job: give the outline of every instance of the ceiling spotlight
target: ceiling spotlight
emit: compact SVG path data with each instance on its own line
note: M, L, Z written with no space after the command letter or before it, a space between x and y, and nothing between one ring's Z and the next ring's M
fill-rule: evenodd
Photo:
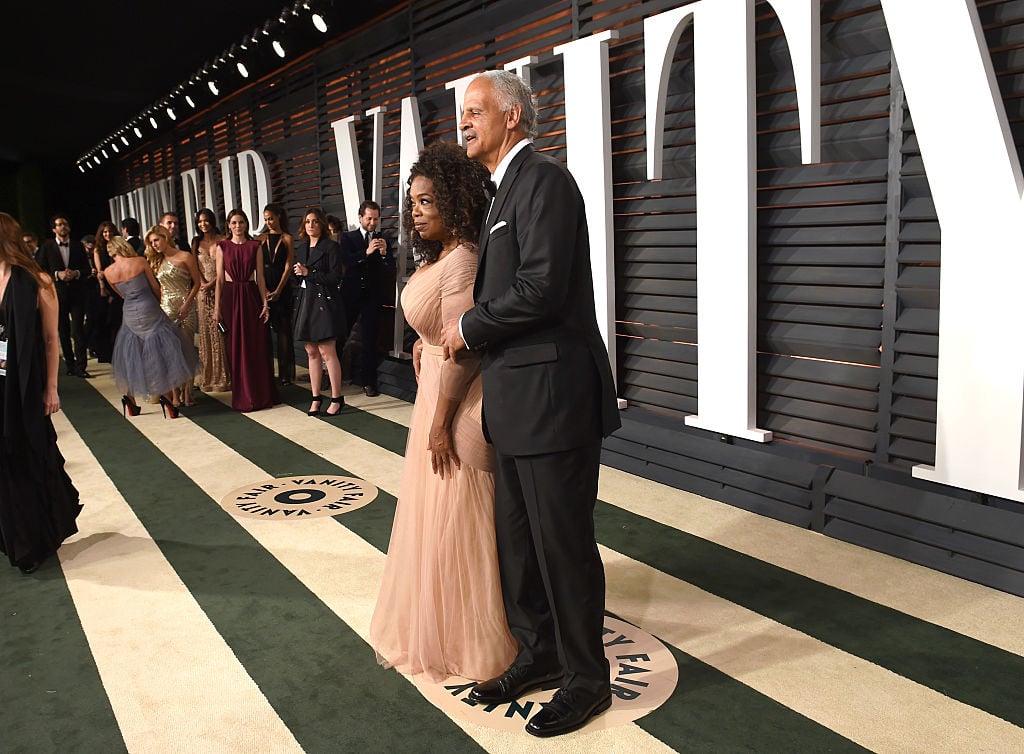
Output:
M138 138L142 138L143 135L140 129L137 126L133 128L134 132Z
M207 83L210 90L215 96L219 94L219 90L215 81L211 80Z
M291 13L289 10L285 9L282 12L278 20L280 24L287 24L288 20L290 19Z
M325 34L328 30L328 26L325 20L322 15L318 13L314 13L311 18L313 24L316 29L321 32Z
M196 105L194 101L191 97L190 95L186 95L185 98L186 103L193 109L197 106Z
M158 124L155 118L156 117L150 116L149 120L153 128L156 129L158 128Z
M121 138L121 140L125 146L129 146L129 142L126 137L123 135L119 138Z
M116 143L111 143L111 147L112 149L115 153L119 153L119 148Z
M166 112L168 116L172 121L176 120L176 116L172 108L168 106L166 109Z
M104 159L108 159L108 155L105 149L101 149L101 153Z
M97 166L100 164L100 160L99 156L94 156L94 161Z
M263 36L270 36L272 25L272 21L267 21L260 30Z
M80 172L84 173L85 171L85 170L84 166L80 163L78 165Z
M284 58L286 54L285 50L279 41L274 40L272 46L274 51L279 57Z
M236 65L238 71L240 75L244 78L248 78L249 73L246 67L243 62L239 61Z

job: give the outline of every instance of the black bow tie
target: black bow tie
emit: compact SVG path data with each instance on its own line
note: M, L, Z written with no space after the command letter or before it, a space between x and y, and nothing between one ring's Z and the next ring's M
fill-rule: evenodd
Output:
M68 247L70 243L66 242L60 242L57 244L61 247Z
M493 180L488 179L483 182L483 187L486 194L488 198L492 199L496 196L497 186Z

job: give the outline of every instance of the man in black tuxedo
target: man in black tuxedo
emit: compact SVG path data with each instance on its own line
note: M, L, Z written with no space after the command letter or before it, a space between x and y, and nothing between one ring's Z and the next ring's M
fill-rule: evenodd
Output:
M140 228L138 221L134 218L128 217L121 222L121 234L136 253L140 255L143 253L142 249L144 245L143 241L139 238Z
M365 395L372 397L378 395L377 368L377 342L388 274L396 265L389 242L379 233L380 207L376 202L367 199L359 207L359 229L342 233L339 240L344 268L342 291L348 325L352 329L358 319L360 326L361 351L360 358L360 375Z
M575 730L611 705L609 670L603 647L605 579L595 538L593 514L596 499L602 438L620 426L611 371L596 319L584 201L565 165L534 150L529 140L536 134L536 110L529 87L516 74L494 70L474 79L466 91L460 128L465 135L468 155L490 169L497 190L481 232L473 308L444 332L444 345L450 357L466 346L482 352L484 429L495 450L495 523L504 603L510 628L521 647L514 663L503 675L476 685L469 698L481 704L504 704L533 689L561 687L552 700L526 724L527 732L539 736L553 736Z
M58 214L50 219L55 239L46 241L40 249L40 264L55 280L59 306L58 332L68 375L86 378L91 377L87 371L87 347L84 323L88 280L91 270L84 246L81 242L71 239L71 224L65 216Z
M162 214L159 224L167 230L178 249L185 251L191 251L191 247L184 237L179 236L179 220L177 214L169 211Z

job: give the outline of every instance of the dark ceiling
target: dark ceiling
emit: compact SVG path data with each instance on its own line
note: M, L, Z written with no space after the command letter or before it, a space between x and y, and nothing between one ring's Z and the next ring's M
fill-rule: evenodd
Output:
M275 18L282 12L283 0L248 0L244 3L179 0L172 2L52 2L31 1L11 3L0 51L0 67L8 94L4 117L0 119L0 159L12 162L43 161L52 163L66 159L69 163L154 101L161 98L215 55L270 18Z
M16 164L35 161L73 166L74 160L195 73L200 67L267 22L278 18L297 4L280 0L248 0L239 3L222 0L177 0L168 3L146 0L125 3L22 0L5 9L5 30L0 48L0 67L7 95L0 124L0 163ZM332 25L324 36L312 31L307 11L291 20L310 27L309 43L323 43L399 4L394 0L362 0L359 4L342 0L313 0L314 9L322 9Z

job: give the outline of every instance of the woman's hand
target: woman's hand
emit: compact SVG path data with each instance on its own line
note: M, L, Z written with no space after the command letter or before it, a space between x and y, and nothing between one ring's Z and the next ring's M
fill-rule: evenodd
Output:
M412 359L416 381L419 382L423 347L422 339L418 339L412 346Z
M178 314L178 321L182 322L188 317L190 307L189 303L185 302L179 307Z
M206 282L205 282L200 285L200 290L205 293L215 286L216 280L212 279Z
M276 300L278 296L276 292L269 292L266 300L268 304Z
M266 300L265 300L259 316L260 321L263 323L267 323L269 320L269 311L268 306Z
M297 276L304 277L308 275L308 267L301 263L296 263L293 269L293 273Z
M454 450L453 440L450 427L444 426L432 425L429 435L428 449L431 453L431 464L433 472L443 479L452 477L455 469L461 469L461 463Z
M44 390L44 415L49 416L59 411L60 409L60 402L58 392L56 388Z

